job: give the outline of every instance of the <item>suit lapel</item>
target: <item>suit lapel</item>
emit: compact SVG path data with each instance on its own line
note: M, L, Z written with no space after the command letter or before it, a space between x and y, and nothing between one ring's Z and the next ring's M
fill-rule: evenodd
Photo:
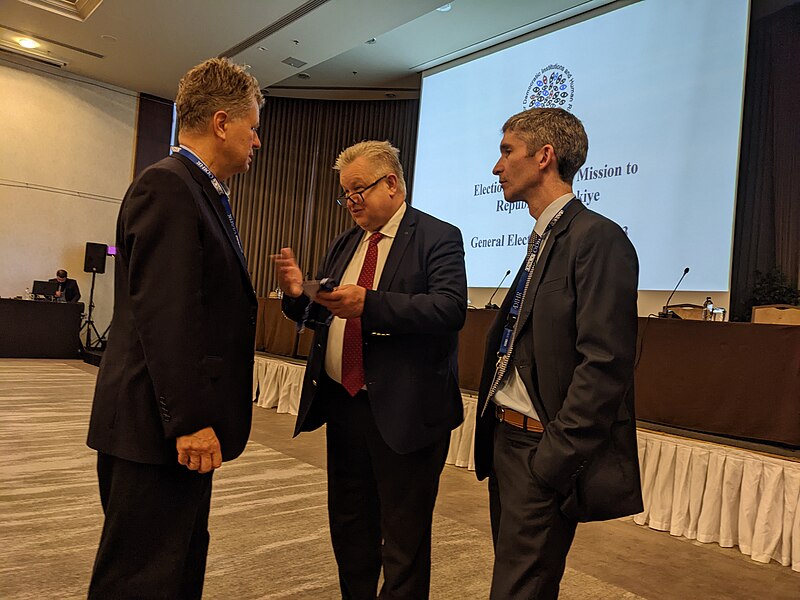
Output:
M387 290L392 282L401 263L405 252L412 237L417 224L417 211L410 206L407 206L406 211L399 225L396 236L393 242L385 263L380 280L376 289L383 291Z
M212 184L207 175L201 172L199 168L188 159L180 154L175 153L172 156L184 163L188 167L188 171L192 176L200 185L207 202L208 202L217 218L236 255L243 270L249 280L250 278L246 260L240 247L218 194Z
M578 199L573 199L565 209L564 213L551 230L545 246L537 260L528 289L525 296L520 312L517 330L521 331L531 314L536 295L546 269L550 257L558 242L558 238L567 230L571 221L579 211L585 209Z

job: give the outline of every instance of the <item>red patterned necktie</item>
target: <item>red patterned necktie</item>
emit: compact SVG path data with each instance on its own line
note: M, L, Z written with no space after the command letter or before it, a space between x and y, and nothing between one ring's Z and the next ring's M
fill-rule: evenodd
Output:
M363 364L361 324L360 316L352 319L347 319L344 332L342 356L342 384L351 396L355 396L364 385L365 379ZM377 263L378 251L377 244L384 236L379 232L375 232L368 238L368 246L358 280L357 285L368 290L372 290Z

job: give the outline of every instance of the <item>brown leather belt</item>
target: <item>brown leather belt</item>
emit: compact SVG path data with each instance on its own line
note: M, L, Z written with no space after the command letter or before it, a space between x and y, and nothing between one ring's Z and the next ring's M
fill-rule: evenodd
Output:
M498 420L525 431L543 432L544 428L541 422L511 409L497 405L495 405L495 414Z

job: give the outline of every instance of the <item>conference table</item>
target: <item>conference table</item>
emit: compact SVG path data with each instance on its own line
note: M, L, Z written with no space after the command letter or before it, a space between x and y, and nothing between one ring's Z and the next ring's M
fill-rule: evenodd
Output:
M642 318L638 328L636 377L636 411L638 420L696 432L785 445L800 448L800 326ZM282 315L278 298L261 298L259 302L259 329L256 348L270 354L300 358L307 357L312 335L309 330L298 336L294 323ZM472 309L467 311L465 326L460 333L458 358L460 386L467 395L473 395L478 389L487 332L496 314L496 310Z
M268 298L260 297L258 301L257 327L255 349L271 354L296 358L306 358L309 353L314 332L308 329L298 334L295 323L283 315L281 308L281 300L273 297Z
M800 326L646 318L640 318L637 347L636 390L636 413L639 420L710 434L800 447Z
M61 358L76 359L80 357L81 344L80 339L81 318L84 308L83 303L69 303L0 298L0 358Z
M638 322L637 359L635 374L636 414L638 420L696 432L725 436L730 438L775 443L800 448L800 326L647 318L641 317ZM459 359L460 383L463 390L474 391L478 388L487 331L497 311L489 310L470 310L460 336Z

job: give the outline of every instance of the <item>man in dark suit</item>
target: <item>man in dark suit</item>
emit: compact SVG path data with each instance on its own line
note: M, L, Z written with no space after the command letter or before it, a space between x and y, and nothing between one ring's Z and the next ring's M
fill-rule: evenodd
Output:
M328 493L330 529L343 599L375 599L381 566L384 577L381 599L421 599L429 597L431 525L439 479L448 450L450 431L464 419L457 372L457 339L466 315L466 279L461 231L405 204L405 184L398 150L386 142L361 142L343 151L335 162L344 194L337 202L348 209L356 225L334 240L318 271L318 278L330 277L340 284L334 291L317 293L313 300L304 294L302 274L289 247L275 257L285 315L316 329L306 370L295 434L327 425Z
M476 471L480 480L489 477L490 506L495 554L491 599L556 599L577 522L614 518L642 511L635 429L633 371L636 338L638 262L634 248L619 225L585 208L572 194L572 179L587 157L588 140L580 120L562 109L534 109L512 116L504 125L499 159L493 171L499 178L506 201L525 201L536 222L529 243L528 254L488 334L483 372L480 386L475 446Z
M211 59L191 69L180 81L176 103L181 147L137 177L124 197L117 223L114 311L111 332L98 376L87 444L98 451L98 477L105 520L89 591L89 598L201 598L209 536L207 528L213 470L242 453L250 432L252 371L257 304L223 180L246 171L260 142L256 132L263 98L255 78L226 59Z
M55 295L57 299L63 298L63 301L68 302L78 302L81 296L78 284L76 280L68 278L68 271L61 269L56 272L56 277L48 281L58 283L58 288Z

